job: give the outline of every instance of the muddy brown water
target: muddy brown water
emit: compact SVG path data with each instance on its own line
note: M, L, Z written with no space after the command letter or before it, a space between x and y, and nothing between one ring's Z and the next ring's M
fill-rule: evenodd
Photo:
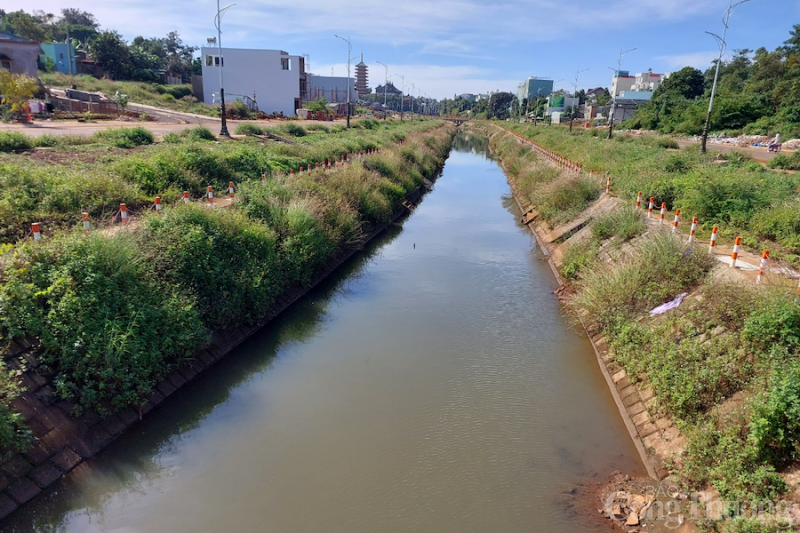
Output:
M282 316L159 407L146 421L2 524L5 531L112 532L229 532L252 531L350 533L451 532L586 532L566 497L577 482L619 469L635 475L645 473L586 338L570 327L552 293L557 285L531 234L517 222L520 216L501 168L487 156L486 139L460 134L440 179L418 208Z

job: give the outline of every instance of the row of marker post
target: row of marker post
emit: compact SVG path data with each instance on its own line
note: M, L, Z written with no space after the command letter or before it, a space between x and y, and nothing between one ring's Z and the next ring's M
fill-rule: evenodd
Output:
M355 159L361 159L366 156L381 153L381 148L375 148L360 151L353 154L348 154L338 159L328 159L322 163L322 172L332 171L337 166L345 165ZM38 241L42 239L41 227L41 223L37 222L32 222L31 227L34 240ZM119 212L120 222L126 225L129 217L126 204L121 202ZM212 208L214 205L214 194L213 187L209 185L205 197ZM91 230L91 224L87 212L82 212L82 221L85 231ZM157 196L154 200L154 207L157 212L162 212L162 206L161 197ZM233 200L235 196L234 183L229 181L228 190L230 199ZM183 197L184 203L187 204L191 202L189 191L183 191ZM320 163L315 164L315 173L320 173ZM262 173L261 178L262 183L266 182L266 174ZM306 171L309 175L313 173L310 164ZM304 176L304 168L300 166L299 175ZM292 179L295 175L294 170L292 169L289 176ZM396 143L399 145L405 144L405 140L401 140ZM283 173L278 172L276 177L281 178Z
M514 133L506 130L517 138L520 142L530 145L538 152L559 166L568 170L579 173L584 172L583 166ZM765 249L762 253L756 282L760 284L763 279L769 257L769 251ZM738 235L735 240L731 256L731 267L735 268L739 255L742 238ZM718 226L713 226L708 249L709 254L713 253L715 248L719 229ZM691 223L688 243L694 243L698 221L698 217L694 217ZM673 233L677 233L680 220L680 208L675 213L672 228ZM662 202L660 209L660 223L665 224L666 208L666 202ZM650 197L648 208L648 218L651 218L655 205L655 197ZM610 194L611 182L611 175L606 172L606 193ZM636 203L636 209L641 208L642 200L642 192L638 192ZM589 175L596 176L601 175L591 170ZM800 281L796 292L800 295Z

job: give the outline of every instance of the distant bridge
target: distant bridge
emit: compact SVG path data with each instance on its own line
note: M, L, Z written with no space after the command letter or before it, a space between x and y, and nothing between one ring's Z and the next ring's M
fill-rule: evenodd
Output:
M442 117L443 119L444 120L452 122L459 126L464 123L468 121L469 119L458 117Z

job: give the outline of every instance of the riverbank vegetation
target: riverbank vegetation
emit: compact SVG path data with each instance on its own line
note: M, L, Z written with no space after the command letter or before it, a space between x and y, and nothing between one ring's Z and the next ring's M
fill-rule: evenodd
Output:
M309 142L301 145L266 145L254 140L213 143L188 134L177 140L129 149L111 148L107 143L118 134L106 134L98 144L57 152L70 161L31 158L29 154L5 155L0 162L0 217L4 229L0 273L0 333L5 342L22 337L32 341L53 378L57 395L75 404L75 411L112 412L124 406L140 406L159 379L206 343L212 331L258 323L281 294L295 286L304 286L338 254L353 249L368 232L389 220L405 199L440 168L449 150L453 130L439 121L415 123L388 122L376 128L334 133L327 131L308 131ZM288 171L358 151L381 147L381 152L360 158L334 172L288 176ZM183 205L182 190L200 198L208 185L226 191L229 180L236 184L236 199L229 208L212 209L198 201ZM0 402L0 443L8 451L18 426L1 411L15 394L6 394ZM125 228L109 222L120 201L128 204L131 220ZM36 219L47 231L41 241L25 238L18 226L27 226ZM91 212L93 229L85 235L80 222L81 211ZM149 208L158 193L166 206L160 215Z
M638 191L643 192L645 202L653 196L658 207L664 201L669 212L679 208L685 221L697 216L699 220L698 238L707 238L713 226L720 226L720 241L731 241L737 236L742 236L744 246L758 253L767 247L774 257L800 264L800 187L800 175L768 169L745 154L734 152L719 156L701 154L696 146L679 149L661 141L661 137L648 135L640 136L618 135L610 142L595 131L577 130L571 133L562 127L535 127L530 124L505 124L510 130L583 165L586 170L593 169L600 173L610 172L613 193L633 206Z
M711 130L739 134L774 135L779 132L785 139L800 137L800 114L797 109L798 92L797 81L800 77L800 25L795 25L785 43L772 52L763 47L756 50L737 50L731 60L721 62L716 96L711 119ZM691 67L686 67L672 74L656 89L651 100L636 111L634 117L623 124L623 128L658 130L664 133L700 135L705 122L715 69L713 64L704 72Z
M593 218L586 231L565 243L559 266L569 285L563 293L568 308L593 333L601 333L608 343L611 363L625 369L630 379L653 392L650 415L672 419L685 439L682 451L665 465L688 490L716 489L724 500L753 502L794 498L788 479L796 472L800 453L800 365L800 308L793 290L778 286L760 285L711 259L702 245L693 248L667 230L645 224L643 213L630 207L637 191L654 191L690 216L698 211L715 222L748 228L750 241L762 245L766 227L788 223L797 215L788 208L798 202L796 176L767 171L757 164L733 160L732 165L722 168L693 150L674 151L650 140L603 141L589 134L571 134L560 128L530 128L514 125L515 130L547 148L597 170L612 172L612 190L624 199L622 206ZM491 141L493 152L503 160L520 198L538 209L548 198L539 196L553 184L574 181L540 160L510 135L494 132ZM774 530L776 526L749 520L705 522L709 531ZM683 294L689 294L680 306L664 314L650 316L648 311ZM791 231L770 233L788 252L797 253ZM564 221L556 217L544 217L550 226ZM575 206L585 205L585 199L575 198ZM680 160L680 173L672 170Z

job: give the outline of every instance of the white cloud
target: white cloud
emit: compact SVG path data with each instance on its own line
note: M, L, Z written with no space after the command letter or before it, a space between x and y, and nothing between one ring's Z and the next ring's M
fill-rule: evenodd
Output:
M720 51L705 51L682 54L658 56L653 59L661 62L673 70L677 70L684 67L689 66L704 70L712 66L713 61L717 59Z

